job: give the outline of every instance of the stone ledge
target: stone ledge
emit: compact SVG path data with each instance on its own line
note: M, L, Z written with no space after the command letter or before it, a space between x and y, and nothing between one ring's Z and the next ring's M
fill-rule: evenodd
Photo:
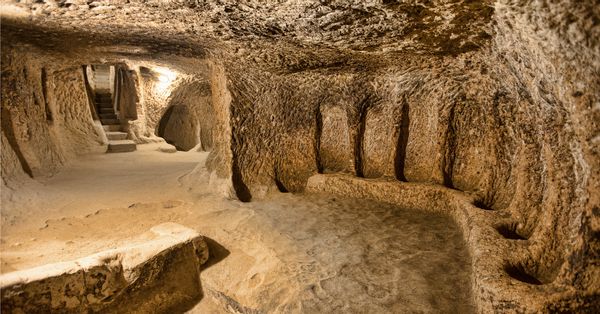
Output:
M520 255L527 248L503 237L495 228L501 213L476 207L474 198L463 192L432 184L402 182L394 180L360 178L343 174L318 174L309 178L305 192L322 192L356 198L364 198L393 204L403 207L446 214L451 216L461 229L471 257L472 277L472 293L479 312L486 313L533 313L548 312L554 303L561 302L574 303L567 307L572 311L582 310L571 300L590 297L588 292L580 291L556 282L538 285L530 284L516 279L507 273L507 268L519 261Z
M208 258L208 248L202 236L193 230L174 223L165 223L152 228L136 240L132 240L133 244L102 252L73 261L46 265L26 270L13 272L0 276L1 301L2 313L56 312L75 313L91 311L102 311L132 313L165 312L192 307L201 297L201 288L199 279L200 267Z

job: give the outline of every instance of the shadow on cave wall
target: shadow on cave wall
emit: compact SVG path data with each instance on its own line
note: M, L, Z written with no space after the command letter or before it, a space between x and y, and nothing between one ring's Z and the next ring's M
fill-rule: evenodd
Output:
M17 141L13 130L11 114L9 110L2 107L2 117L1 122L2 126L2 130L6 136L8 142L18 159L23 170L29 177L33 177L33 173L32 170L23 154Z
M232 182L236 195L240 201L245 202L251 202L252 196L248 187L244 182L238 163L234 157L232 168Z
M173 112L174 106L169 106L161 118L159 122L157 133L158 136L164 138L167 143L168 143L175 146L178 150L183 150L179 147L177 147L172 140L165 138L165 131L166 129Z

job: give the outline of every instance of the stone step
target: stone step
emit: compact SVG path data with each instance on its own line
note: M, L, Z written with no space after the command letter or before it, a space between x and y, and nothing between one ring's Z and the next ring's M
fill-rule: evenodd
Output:
M121 140L125 140L127 137L127 133L118 131L108 131L110 132L105 132L107 136L108 140L113 141Z
M120 123L121 122L117 119L100 119L102 125L119 125Z
M103 125L103 130L104 128L105 132L111 132L120 131L121 127L120 125Z
M108 108L112 109L113 108L113 104L111 103L96 103L99 108Z
M108 153L127 152L131 152L136 150L136 145L134 141L130 140L111 140L110 142L109 140L107 152Z
M102 114L106 114L111 113L109 114L114 114L114 110L111 106L111 108L99 108L99 113Z
M99 116L99 118L104 120L111 119L118 119L116 114L114 113L100 113Z

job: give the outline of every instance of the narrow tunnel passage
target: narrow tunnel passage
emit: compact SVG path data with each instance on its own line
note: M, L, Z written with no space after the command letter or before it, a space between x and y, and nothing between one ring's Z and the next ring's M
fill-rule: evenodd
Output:
M416 3L397 1L202 1L43 1L0 2L2 53L2 100L0 288L2 313L55 312L213 313L413 312L588 313L600 308L597 247L600 162L596 150L598 126L600 30L593 25L600 17L595 1L530 2L437 0Z

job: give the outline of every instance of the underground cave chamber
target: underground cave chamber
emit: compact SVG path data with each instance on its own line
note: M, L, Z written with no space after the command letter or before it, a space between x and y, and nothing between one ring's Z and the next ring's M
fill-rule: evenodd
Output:
M596 313L600 307L600 157L600 6L594 1L435 0L431 1L170 1L1 1L1 194L0 290L2 313L94 312L159 313Z

